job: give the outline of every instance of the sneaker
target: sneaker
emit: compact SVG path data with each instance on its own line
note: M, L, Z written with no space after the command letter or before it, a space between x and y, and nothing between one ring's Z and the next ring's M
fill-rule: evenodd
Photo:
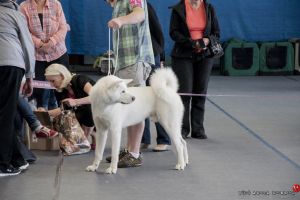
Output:
M4 168L0 167L0 177L11 176L17 175L21 173L21 170L17 168L12 167L14 166L10 166L6 168Z
M159 152L168 151L169 149L168 150L169 145L165 144L157 144L157 145L153 150L153 152Z
M22 171L27 170L29 166L29 163L27 162L22 165L20 167L19 165L19 169Z
M30 164L34 164L35 163L37 159L31 158L30 159L26 159L26 161Z
M130 153L125 149L122 149L121 151L120 149L119 158L119 162L126 154ZM111 161L111 156L107 156L109 157L106 157L106 160L109 164Z
M39 130L35 131L36 136L39 138L53 138L58 135L58 132L48 128L44 126L42 126Z
M132 154L128 153L123 157L123 158L119 160L118 164L118 168L123 168L134 167L138 167L142 165L142 158L141 153L138 158L133 157Z
M198 133L192 132L191 137L197 139L207 139L207 137L205 133Z
M29 164L27 161L23 160L19 161L16 161L11 163L14 168L16 169L20 169L22 171L26 170L27 168L28 170Z

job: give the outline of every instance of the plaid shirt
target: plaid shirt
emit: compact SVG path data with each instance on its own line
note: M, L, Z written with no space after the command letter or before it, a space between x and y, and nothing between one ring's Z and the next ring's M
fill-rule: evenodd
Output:
M127 25L122 26L119 30L119 45L117 40L118 36L117 31L118 30L114 31L113 36L114 52L117 53L116 48L118 44L118 48L118 70L134 64L138 62L145 62L150 64L154 64L154 56L153 52L150 32L149 27L148 15L147 6L146 0L117 0L113 12L113 19L118 17L127 15L132 12L134 7L138 6L143 8L145 13L145 20L142 22L137 24Z
M35 46L35 52L36 60L41 61L45 61L49 62L59 58L67 51L65 43L65 39L68 28L61 4L58 0L46 0L45 5L43 9L43 28L41 25L37 10L37 5L34 0L27 0L20 5L20 7L22 12L25 16L27 20L29 29ZM53 46L51 47L49 51L45 53L44 51L40 49L41 45L42 45L42 41L51 41Z

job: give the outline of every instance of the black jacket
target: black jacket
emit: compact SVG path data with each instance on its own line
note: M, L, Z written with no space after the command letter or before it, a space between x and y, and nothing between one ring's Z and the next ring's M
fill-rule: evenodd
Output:
M172 7L172 11L170 23L170 27L169 32L170 36L175 43L171 55L172 57L185 58L192 58L194 54L193 44L193 40L191 38L190 33L186 21L186 12L185 5L184 1L182 1L176 5ZM219 38L220 34L219 26L216 14L213 6L206 0L204 0L206 12L206 20L207 18L206 26L203 37L209 37L211 34ZM207 49L203 54L205 57L209 57L211 55Z
M84 91L84 87L88 82L92 85L96 84L95 83L93 80L88 77L84 75L74 75L71 80L71 87L74 93L75 98L83 98L89 95ZM69 98L68 90L67 89L63 89L62 92L55 91L55 95L58 102L60 104L63 99ZM76 111L76 112L82 110L86 109L90 110L92 105L88 104L87 105L83 105L78 107ZM70 107L65 108L68 109L70 109Z
M151 37L154 55L155 56L160 55L160 60L163 61L165 60L164 47L164 39L162 29L158 18L154 9L150 3L147 3L148 10L149 26Z

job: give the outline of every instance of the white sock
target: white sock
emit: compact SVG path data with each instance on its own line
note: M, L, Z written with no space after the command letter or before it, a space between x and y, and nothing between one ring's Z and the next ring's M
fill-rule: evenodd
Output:
M130 153L133 157L137 159L138 158L140 154L138 153L130 152Z

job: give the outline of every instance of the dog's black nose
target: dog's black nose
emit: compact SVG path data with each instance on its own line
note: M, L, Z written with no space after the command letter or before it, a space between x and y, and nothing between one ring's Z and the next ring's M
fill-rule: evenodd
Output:
M132 101L136 100L135 99L134 95L132 98Z

